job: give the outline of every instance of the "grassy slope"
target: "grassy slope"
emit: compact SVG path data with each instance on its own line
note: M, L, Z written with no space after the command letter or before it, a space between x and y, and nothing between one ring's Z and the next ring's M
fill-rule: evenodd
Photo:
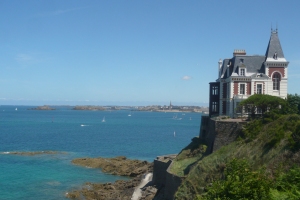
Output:
M193 165L199 161L205 154L205 153L207 146L201 142L199 138L195 137L196 138L193 138L191 143L178 154L175 160L174 160L170 169L171 170L169 171L178 176L186 176L189 172Z
M176 193L176 199L184 200L185 199L194 199L198 195L203 193L205 188L212 182L221 178L227 162L234 158L242 158L247 159L253 168L253 169L257 169L263 166L267 168L268 172L272 175L280 165L284 164L284 168L288 169L295 164L300 166L300 155L299 151L291 151L292 143L292 135L296 130L297 124L300 125L300 115L287 115L289 116L284 116L274 121L264 125L257 125L247 128L248 132L247 138L240 139L230 144L207 156L200 156L196 154L195 159L198 159L191 170L188 174L186 179ZM193 160L191 157L180 159L183 164L185 159L189 160ZM176 172L180 175L180 170Z

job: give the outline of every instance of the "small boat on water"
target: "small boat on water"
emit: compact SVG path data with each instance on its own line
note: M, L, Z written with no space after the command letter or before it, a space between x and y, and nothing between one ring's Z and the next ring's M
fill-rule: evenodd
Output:
M19 109L15 108L16 111Z
M106 122L105 117L103 117L102 122Z

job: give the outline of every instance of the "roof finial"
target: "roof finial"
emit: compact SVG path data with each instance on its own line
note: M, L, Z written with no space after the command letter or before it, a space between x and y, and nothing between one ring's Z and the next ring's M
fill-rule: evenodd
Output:
M271 24L271 34L273 32L272 23Z
M278 25L276 21L276 34L278 31Z

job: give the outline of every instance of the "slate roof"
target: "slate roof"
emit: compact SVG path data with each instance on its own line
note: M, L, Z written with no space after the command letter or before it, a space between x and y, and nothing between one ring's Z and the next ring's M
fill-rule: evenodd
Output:
M225 79L228 78L227 73L227 68L229 71L229 76L230 76L234 73L239 74L238 71L239 71L239 67L243 66L246 67L246 73L260 73L265 74L265 70L264 63L267 59L267 58L271 58L274 59L274 54L276 53L277 54L277 58L284 58L284 56L278 36L278 31L276 30L274 31L272 30L265 56L261 55L255 55L251 56L247 55L236 55L230 59L224 59L223 62L221 69L221 79Z
M224 59L223 62L221 69L221 76L222 78L227 78L227 72L226 74L227 66L229 63L230 59ZM222 76L223 74L223 77Z
M277 58L284 58L284 56L280 42L278 37L278 33L277 30L271 32L271 36L269 42L266 52L265 56L267 57L265 58L274 58L275 51L277 54Z
M255 56L257 55L252 56L248 56L244 55L246 56L236 56L232 58L233 62L233 72L238 73L238 68L242 66L243 65L246 67L247 73L264 73L264 70L263 63L265 60L265 56ZM241 59L243 59L243 63L242 64Z

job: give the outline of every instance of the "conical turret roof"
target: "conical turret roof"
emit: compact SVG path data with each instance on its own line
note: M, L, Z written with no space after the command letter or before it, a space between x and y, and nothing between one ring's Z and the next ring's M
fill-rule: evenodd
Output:
M281 45L279 40L277 28L276 31L271 30L271 35L268 46L266 52L265 57L266 55L266 59L271 58L277 60L279 58L284 58L284 56Z

